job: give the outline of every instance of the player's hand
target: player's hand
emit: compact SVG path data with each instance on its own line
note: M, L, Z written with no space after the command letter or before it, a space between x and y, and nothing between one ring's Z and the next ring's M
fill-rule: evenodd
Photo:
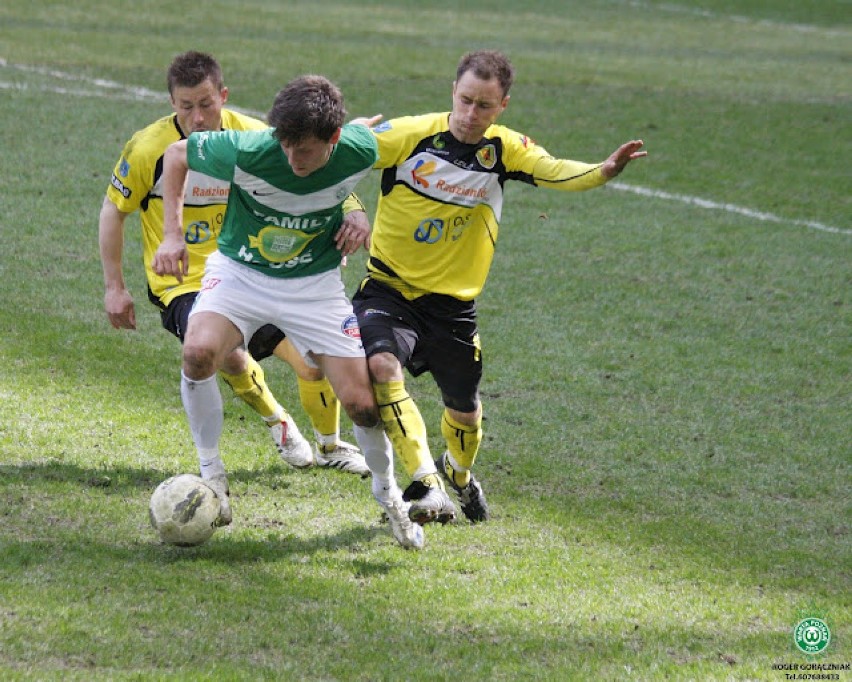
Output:
M187 274L189 263L189 256L186 244L181 234L176 236L168 231L154 255L152 266L153 271L159 276L170 275L175 276L179 282L183 282L183 276Z
M342 223L335 236L336 247L341 253L344 258L349 255L355 252L359 247L363 246L368 250L370 245L370 232L371 230L369 220L365 211L351 211L345 215Z
M135 307L132 297L126 288L120 289L109 289L105 292L104 301L105 309L111 326L116 329L136 329Z
M639 151L644 144L643 140L632 140L620 146L616 151L611 154L601 167L602 174L607 178L614 178L619 174L630 161L647 156L647 152L643 151Z
M372 127L378 123L383 117L382 113L369 117L358 117L350 121L351 124L364 125L368 127Z

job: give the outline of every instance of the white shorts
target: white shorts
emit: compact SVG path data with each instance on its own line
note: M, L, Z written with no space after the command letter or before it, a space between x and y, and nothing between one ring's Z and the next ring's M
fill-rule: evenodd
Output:
M216 251L207 258L202 286L190 315L204 311L218 313L229 319L242 333L244 347L258 329L266 324L273 324L285 333L299 353L310 363L309 353L341 357L364 357L358 322L346 293L339 269L305 277L287 278L272 277L229 259Z

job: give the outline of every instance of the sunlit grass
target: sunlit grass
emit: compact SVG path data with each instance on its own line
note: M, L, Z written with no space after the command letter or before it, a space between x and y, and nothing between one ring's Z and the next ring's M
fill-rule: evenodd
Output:
M122 4L13 2L0 9L0 89L4 171L0 176L0 361L0 676L4 679L534 680L781 679L772 664L807 661L794 647L790 631L801 616L820 615L832 627L833 641L822 661L849 662L850 652L850 285L852 281L848 173L840 146L848 136L850 71L846 4L708 0L699 5L630 1L510 3L461 8L455 3L209 3L202 23L171 4L157 2L131 18ZM775 214L781 222L609 189L572 196L509 185L494 270L478 306L485 356L485 440L476 467L493 509L492 523L427 528L427 549L417 554L396 546L363 480L335 472L296 472L279 462L257 417L227 393L222 450L230 472L235 521L200 548L162 546L147 522L147 499L161 479L197 466L178 392L179 348L146 300L136 217L128 222L125 270L137 303L138 333L118 333L105 322L96 238L98 209L116 157L130 133L168 111L166 98L132 98L137 86L161 93L170 56L189 47L209 49L222 61L235 105L261 112L287 78L306 71L326 72L343 86L351 114L397 115L447 107L455 61L467 48L497 45L509 50L519 73L504 123L533 135L555 155L598 161L625 139L643 137L652 156L630 167L619 181ZM408 382L428 423L433 451L441 451L439 396L428 376ZM271 388L305 426L291 371L267 360ZM351 291L364 271L360 253L343 273ZM375 174L358 189L372 210L377 189ZM805 227L807 220L838 228L834 233Z

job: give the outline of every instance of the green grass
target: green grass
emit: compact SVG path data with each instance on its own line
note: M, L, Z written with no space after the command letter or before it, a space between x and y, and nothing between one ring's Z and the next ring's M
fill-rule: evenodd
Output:
M0 246L0 594L0 678L12 680L588 680L782 680L777 664L852 663L850 547L852 205L849 170L852 12L848 1L747 0L488 3L430 2L211 2L191 11L170 3L6 1L0 8ZM380 522L366 482L334 472L296 472L279 463L256 416L227 393L223 450L231 475L235 521L198 549L161 546L147 522L147 500L159 480L197 467L178 392L179 350L146 300L136 217L128 224L126 270L137 304L139 333L118 333L105 320L96 236L99 205L121 146L132 132L168 111L163 75L172 55L189 48L210 49L222 62L234 105L262 113L279 87L299 72L323 72L342 85L351 115L398 115L447 108L455 62L465 49L498 46L510 53L519 73L503 122L535 137L556 155L594 162L633 136L645 139L650 157L630 166L620 182L652 196L608 188L574 196L510 185L495 266L479 305L485 352L485 439L476 468L494 510L490 524L427 528L427 547L421 554L401 551ZM827 654L812 660L794 650L791 630L807 614L824 617L834 636ZM430 377L409 381L440 452L440 403ZM304 425L290 371L268 360L265 371L275 392ZM351 291L364 269L359 254L344 273ZM372 210L378 182L374 174L358 189Z

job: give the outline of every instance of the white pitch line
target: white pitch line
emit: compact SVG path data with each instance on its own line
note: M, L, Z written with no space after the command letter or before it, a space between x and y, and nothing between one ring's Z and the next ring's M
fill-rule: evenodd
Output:
M712 210L717 210L740 215L760 221L794 225L836 234L852 235L852 229L845 229L823 224L815 221L790 219L773 214L735 205L728 203L721 203L693 196L671 193L659 190L617 182L609 182L606 186L617 190L626 191L643 196L679 202Z
M617 182L608 182L607 187L647 197L683 203L707 209L723 211L766 222L798 226L835 234L852 235L852 229L844 229L808 220L789 219L777 215L727 203L721 203L703 198L671 193L659 190ZM0 68L8 68L35 73L62 80L82 82L108 91L77 90L53 86L39 86L38 90L70 95L167 102L168 98L164 94L141 87L129 86L109 80L67 73L42 67L9 63L0 56ZM0 89L29 89L28 84L17 84L0 81ZM231 106L234 110L261 118L266 116L262 113Z
M687 14L708 19L728 21L734 23L761 26L777 29L784 29L793 31L844 37L848 35L849 31L842 28L828 27L811 24L793 23L748 17L743 15L726 14L700 8L669 3L653 3L642 0L614 0L614 2L645 10L655 10L663 12Z

